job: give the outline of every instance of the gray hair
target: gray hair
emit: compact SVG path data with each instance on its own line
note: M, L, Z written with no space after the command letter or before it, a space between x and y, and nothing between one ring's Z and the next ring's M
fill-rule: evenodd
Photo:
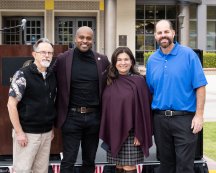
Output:
M53 49L53 47L54 47L52 43L46 38L41 38L38 40L37 41L33 46L33 51L37 51L37 49L40 43L47 43L51 45Z

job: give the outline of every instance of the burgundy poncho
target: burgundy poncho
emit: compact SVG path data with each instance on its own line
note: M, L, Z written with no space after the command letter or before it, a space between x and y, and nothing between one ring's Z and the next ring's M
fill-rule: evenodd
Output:
M142 150L145 156L149 156L149 149L152 145L152 128L151 105L151 97L147 85L143 76L134 75L132 76L124 75L120 75L111 85L106 87L103 94L102 103L102 117L100 131L100 138L108 145L112 155L114 158L120 150L122 145L129 135L129 132L133 127L135 136L140 141Z

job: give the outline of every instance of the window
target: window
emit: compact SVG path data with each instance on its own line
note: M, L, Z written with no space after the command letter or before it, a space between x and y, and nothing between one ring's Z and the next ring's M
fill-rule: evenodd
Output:
M197 49L197 6L195 5L190 5L190 11L189 9L190 13L189 26L189 45L190 47L195 49L196 47Z
M44 36L44 32L43 17L33 17L29 18L22 17L3 17L3 26L10 29L5 30L2 34L3 42L3 44L34 44L35 42L35 41ZM23 18L24 18L27 20L26 25L24 29L20 26L22 22L21 22Z
M69 45L69 47L74 47L74 40L76 32L77 29L82 26L88 26L93 29L94 33L96 33L96 19L92 17L87 18L75 17L56 17L55 23L56 23L55 29L56 27L55 36L55 44L62 44ZM94 41L92 49L95 50L96 48L96 34L94 34Z
M27 19L26 27L25 34L26 39L25 42L29 44L34 44L39 38L44 37L44 24L42 16L41 18L34 17L36 18L31 18Z
M17 18L4 18L3 21L3 28L9 28L2 31L3 44L22 44L22 34L23 34L21 26L20 28L21 23L21 19Z
M190 21L190 25L189 28L190 32L189 37L189 45L190 47L195 49L196 47L197 49L197 22L195 21Z
M215 12L216 10L216 6L208 6L207 9L207 41L206 50L209 51L216 51L216 16Z
M169 19L172 23L177 37L177 22L176 24L178 11L177 6L173 5L137 5L136 8L136 36L136 60L140 65L144 64L144 58L143 56L144 52L147 52L156 50L157 46L156 42L154 38L154 27L156 22L162 19Z

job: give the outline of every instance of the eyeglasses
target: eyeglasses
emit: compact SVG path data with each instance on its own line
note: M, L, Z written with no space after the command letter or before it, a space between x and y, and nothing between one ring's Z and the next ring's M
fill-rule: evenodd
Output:
M46 56L48 53L48 56L52 56L53 54L53 52L40 51L35 53L40 53L41 56Z

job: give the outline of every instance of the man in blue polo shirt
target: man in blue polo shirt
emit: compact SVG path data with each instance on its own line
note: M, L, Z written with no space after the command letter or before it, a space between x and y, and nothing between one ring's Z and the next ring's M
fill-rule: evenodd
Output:
M197 133L201 131L203 126L203 116L205 100L205 86L207 83L199 58L193 50L178 43L173 41L174 40L175 32L170 21L166 20L160 20L155 27L155 38L160 48L153 54L152 54L148 61L146 75L148 85L153 96L152 107L154 111L154 136L160 159L160 173L194 173L193 169L197 139L198 137Z

